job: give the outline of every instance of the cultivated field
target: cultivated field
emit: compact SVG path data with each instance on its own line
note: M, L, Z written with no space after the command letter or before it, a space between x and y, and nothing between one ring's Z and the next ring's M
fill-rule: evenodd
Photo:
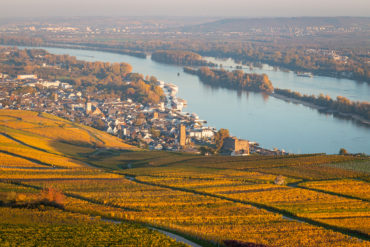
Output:
M183 246L168 237L147 227L151 226L174 232L205 246L225 245L225 239L271 246L370 246L370 232L370 162L368 157L361 157L317 154L280 157L252 156L242 157L211 156L207 157L171 152L155 152L139 150L108 134L46 114L23 111L10 111L0 110L0 245L9 246L28 245L84 245L88 242L93 246L109 245L132 246ZM124 222L120 224L106 221L109 219Z

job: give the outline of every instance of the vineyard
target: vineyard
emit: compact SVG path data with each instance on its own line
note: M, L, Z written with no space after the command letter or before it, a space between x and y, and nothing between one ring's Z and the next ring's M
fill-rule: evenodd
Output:
M34 209L26 209L10 208L0 207L0 245L3 246L102 246L110 245L108 246L185 246L155 231L134 223L127 222L119 224L104 222L98 217L92 217L82 214L66 212L58 209L46 209L42 210Z
M0 110L0 246L88 245L95 246L184 246L165 235L148 227L153 227L176 233L204 246L224 246L233 241L270 246L369 246L370 234L370 163L368 157L316 154L278 157L260 156L235 157L219 156L208 157L171 152L144 151L128 145L108 134L43 113Z

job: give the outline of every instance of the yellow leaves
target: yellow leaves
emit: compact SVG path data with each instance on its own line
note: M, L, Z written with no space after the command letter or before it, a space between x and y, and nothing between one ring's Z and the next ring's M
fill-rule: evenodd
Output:
M370 184L367 182L362 181L358 180L347 179L344 179L340 180L333 180L323 181L307 182L299 185L305 186L304 187L317 189L326 191L330 192L334 192L340 194L352 196L361 198L366 199L370 199Z
M53 185L67 193L78 195L91 200L102 202L101 205L89 203L81 200L68 198L65 204L68 209L74 210L78 209L82 212L87 212L113 218L134 220L172 229L205 239L217 240L228 239L237 239L243 241L251 241L268 245L285 246L297 246L301 245L320 246L357 245L356 240L352 240L341 234L331 232L322 228L282 218L281 215L272 213L246 205L235 203L212 197L136 183L126 179L120 180L84 180L64 181L60 183L51 181L47 182L30 182L32 185L47 186ZM252 184L241 184L235 188L241 194L235 193L226 196L242 194L244 189L268 191L272 188L281 189L285 187L272 184ZM223 184L211 179L195 179L196 183L200 181L208 182L210 190L221 191L233 191L233 186ZM138 177L138 179L152 179L159 183L166 183L169 178L171 183L178 182L180 188L183 180L171 180L175 177L174 170L168 170L171 176L165 177ZM292 188L292 195L298 196L298 192ZM108 205L118 205L122 208L114 208ZM192 179L185 174L187 181ZM181 178L181 172L175 176ZM219 177L223 182L226 178ZM202 187L206 188L205 182Z
M228 169L219 170L221 163L216 163L218 169L211 170L213 163L203 164L193 160L193 164L156 167L149 167L127 170L132 174L136 175L136 179L157 184L180 188L184 188L209 193L247 202L256 202L271 206L301 216L337 226L365 232L369 230L365 227L360 227L357 222L369 223L361 219L369 217L369 203L316 191L273 184L277 175L254 172L260 168L249 171L242 171L235 169L234 164L230 163ZM253 217L243 217L239 211L235 212L224 203L218 210L227 217L210 216L210 209L206 212L201 211L201 206L197 206L197 212L191 217L182 216L185 212L184 207L171 222L177 222L175 226L197 234L200 230L205 238L217 238L231 236L235 239L246 241L252 239L256 242L280 246L335 246L334 242L340 245L356 245L361 243L351 240L343 235L305 224L287 220L282 220L279 215L274 215L268 212L261 213L262 209L252 213ZM327 168L317 165L293 164L285 166L287 172L304 170L313 169L318 172ZM247 233L243 233L238 229L253 225L252 229ZM347 225L337 222L335 218L346 219ZM346 171L333 169L335 174L346 174ZM227 210L234 216L233 220L223 211ZM168 219L161 219L161 224L165 224ZM300 180L294 180L288 177L287 180L296 182ZM320 158L316 157L314 162L319 162ZM275 235L276 229L279 229L280 233ZM269 171L266 166L263 171ZM233 230L226 232L225 228ZM308 234L311 239L306 239ZM167 207L164 203L161 207ZM346 175L351 176L351 172ZM262 230L266 234L261 234ZM301 161L305 159L300 157Z
M59 153L58 144L62 141L81 145L93 145L98 144L104 147L126 149L131 149L132 147L126 144L118 138L93 128L71 122L45 113L39 114L34 112L15 110L0 110L0 129L2 125L5 132L30 145L34 146L53 152Z
M0 153L0 168L5 168L3 167L9 168L14 167L43 167L43 166L33 162L17 157L2 153Z
M64 245L77 246L137 246L139 242L143 246L185 246L182 244L178 243L166 236L158 232L146 228L137 224L127 222L119 224L101 221L99 217L92 218L88 216L75 213L71 213L59 210L51 209L43 211L30 209L4 208L0 208L0 230L1 234L0 243L1 246L37 246L60 246Z
M64 205L67 210L94 216L117 219L133 220L167 228L205 239L216 241L231 239L265 244L269 246L354 246L363 244L342 234L304 223L285 218L280 214L271 212L251 206L248 202L260 203L266 205L317 221L354 230L368 232L369 205L367 202L316 191L314 189L366 198L369 191L368 183L355 180L341 180L337 178L362 176L363 173L329 167L325 163L354 159L346 156L307 155L303 156L273 157L204 157L181 154L157 152L116 152L104 159L89 161L114 168L139 165L144 167L128 169L124 171L142 181L171 187L172 189L138 183L125 178L121 175L110 173L88 167L73 158L82 153L92 153L96 148L77 145L79 143L96 143L103 146L127 149L132 148L116 138L88 127L72 123L47 114L39 114L28 112L10 112L6 114L0 111L0 129L9 131L9 135L26 143L25 145L0 135L0 150L23 156L22 158L0 153L0 166L12 166L0 170L0 179L9 179L20 180L24 183L41 188L51 187L73 197L66 196ZM22 212L25 216L25 221L32 222L42 218L46 225L51 221L78 224L73 215L63 218L59 213L55 214L57 219L51 215L29 214ZM278 175L283 175L287 183L298 182L305 178L335 178L338 180L303 183L307 189L273 184ZM25 187L0 184L1 193L17 190L17 196L38 194L34 191L26 191ZM35 126L18 131L2 126L4 121L18 128L24 123L29 123ZM108 239L120 230L112 227L110 232L105 233ZM65 167L56 169L37 163L37 161L52 165ZM144 238L137 231L133 231L136 240ZM0 233L4 216L0 207ZM202 194L207 193L231 199L227 200ZM104 226L97 226L92 232L104 230ZM63 227L58 227L58 231L65 233ZM91 237L85 236L79 244ZM246 203L233 203L233 199ZM21 217L13 217L22 222ZM68 235L73 239L76 235Z
M26 201L24 200L28 197L24 194L17 194L16 200L18 201L22 201L20 202L24 201Z

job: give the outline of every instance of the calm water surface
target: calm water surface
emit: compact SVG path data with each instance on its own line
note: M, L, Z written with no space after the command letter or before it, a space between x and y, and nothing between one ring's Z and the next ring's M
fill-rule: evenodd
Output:
M71 55L85 61L126 62L132 65L134 71L146 75L154 75L160 80L173 83L179 86L179 97L184 98L189 102L185 111L197 113L200 118L208 121L208 125L218 128L228 128L233 135L260 143L261 146L268 148L277 148L296 153L316 153L320 152L337 153L342 146L351 152L362 152L370 154L370 128L357 124L351 120L339 119L332 116L320 113L316 110L300 105L293 104L257 93L238 92L220 88L212 88L200 82L197 77L182 72L182 67L158 63L148 59L143 59L130 56L105 52L58 48L51 48L45 47L50 53ZM323 93L335 97L340 94L353 100L370 101L370 86L350 80L316 76L312 78L297 77L294 73L275 70L267 65L260 69L253 69L254 73L267 73L275 87L288 88L308 94L316 94ZM209 58L225 65L235 66L232 60L224 61ZM177 76L178 71L181 75Z
M263 73L267 74L272 82L274 87L285 89L290 89L294 91L298 91L304 94L312 95L310 94L318 95L321 93L328 95L333 98L339 96L343 96L355 101L370 101L370 84L363 82L357 82L352 80L335 78L315 75L311 78L297 76L293 71L282 71L265 64L260 68L254 67L251 69L247 66L243 66L243 71L250 73ZM218 65L222 64L224 68L230 70L241 64L235 63L233 59L221 59L210 57L206 57L205 59Z

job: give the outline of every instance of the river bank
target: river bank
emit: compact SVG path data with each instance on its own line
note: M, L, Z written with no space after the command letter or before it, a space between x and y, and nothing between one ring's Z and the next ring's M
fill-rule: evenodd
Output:
M300 104L294 104L258 93L211 87L201 82L197 76L184 73L178 74L182 70L181 66L160 64L148 58L144 59L115 53L76 49L40 47L54 54L68 54L80 60L110 62L110 63L123 62L131 64L135 73L143 73L156 76L159 80L173 83L179 88L178 97L187 100L186 112L196 112L200 119L206 119L209 125L217 129L224 128L229 129L232 135L247 140L257 140L260 145L270 150L276 148L285 150L290 153L323 153L336 154L341 147L352 153L370 153L370 133L369 128L352 120L343 118L336 118ZM343 95L352 100L369 101L370 89L366 84L360 84L347 80L339 80L316 76L312 78L298 77L292 72L288 73L280 71L275 71L271 68L264 66L263 70L255 69L255 73L266 73L278 88L289 88L307 95L317 95L321 92L334 98L338 95ZM19 47L30 49L34 47Z
M112 47L100 47L93 44L85 45L87 44L80 44L62 43L64 44L56 43L52 43L48 42L50 43L45 43L40 46L34 46L35 48L39 47L43 47L68 48L86 50L92 50L99 51L110 52L118 54L123 54L133 56L140 58L146 58L148 54L146 52L127 49ZM347 79L356 81L360 83L365 83L370 84L370 81L359 80L350 73L345 73L332 71L320 70L307 70L306 72L310 72L316 75L339 79ZM246 60L246 62L251 63L264 63L271 66L284 70L296 72L302 72L302 69L274 63L270 61L259 61L251 59L252 60ZM230 59L228 58L235 59L231 57L214 57L220 59ZM210 54L200 52L199 54L203 55L205 57L209 56ZM18 45L1 44L0 45L16 46ZM246 66L246 63L242 64ZM218 64L214 64L215 66Z
M216 88L218 87L227 88L238 92L243 91L253 91L266 94L271 95L278 99L316 109L321 113L333 114L333 116L341 118L348 118L354 120L363 125L370 126L370 121L366 119L367 109L370 105L365 102L352 102L347 99L349 101L343 106L348 107L353 107L345 111L339 111L336 109L343 109L341 104L339 108L332 103L338 104L338 100L332 100L329 98L328 102L328 107L317 104L318 98L314 96L307 97L311 100L309 102L304 94L302 97L300 93L284 89L274 88L267 76L264 74L257 74L245 73L242 71L234 71L232 72L218 69L214 70L207 67L203 67L199 69L192 67L184 67L183 70L186 73L198 76L201 82ZM249 77L257 77L257 83L262 81L268 83L258 84L260 85L247 84L251 81ZM263 80L259 77L264 76L267 77ZM236 77L234 74L238 72ZM359 108L362 111L358 112ZM298 95L297 98L293 96Z
M285 96L280 94L274 93L272 93L271 96L284 101L289 102L296 104L300 104L317 110L321 113L331 114L336 117L349 118L357 122L366 126L370 127L370 123L367 119L356 114L352 114L340 112L338 111L334 111L326 107L321 106L301 100Z
M323 69L315 69L311 68L311 69L296 67L298 66L290 66L286 64L277 63L273 61L269 60L259 60L247 58L241 60L231 56L226 57L218 56L213 56L216 54L212 54L199 52L199 54L200 54L206 57L212 57L212 56L218 59L227 59L231 58L232 59L241 66L243 65L245 66L249 64L267 64L270 66L278 68L284 70L292 71L296 73L299 72L308 72L318 76L324 76L339 79L347 79L356 81L360 83L365 83L370 84L370 80L369 80L365 78L359 78L355 76L353 72L348 72L334 71L330 71Z
M35 49L44 47L57 48L73 49L82 50L91 50L96 51L107 52L132 56L145 59L148 55L144 52L118 48L110 47L104 47L92 46L76 44L66 44L50 43L46 43L41 46L31 46L35 48ZM8 45L0 44L0 45L9 46L18 46L16 45Z

